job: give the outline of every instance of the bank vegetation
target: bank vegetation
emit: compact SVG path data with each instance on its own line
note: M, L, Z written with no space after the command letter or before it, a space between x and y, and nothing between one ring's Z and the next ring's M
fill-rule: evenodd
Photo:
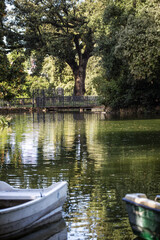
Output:
M158 108L160 104L160 6L159 0L122 0L118 1L106 0L92 0L78 1L72 0L66 1L48 0L44 1L40 0L2 0L0 3L1 14L0 12L0 97L4 99L11 99L15 97L31 97L33 92L37 89L43 89L54 93L57 87L64 88L64 95L73 95L77 96L88 95L98 95L102 97L102 102L106 107L117 110L120 109L138 109L142 108L147 110Z

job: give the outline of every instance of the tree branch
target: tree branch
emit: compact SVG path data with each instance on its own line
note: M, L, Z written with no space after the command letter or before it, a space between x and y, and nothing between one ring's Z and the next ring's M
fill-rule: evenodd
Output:
M79 60L79 62L81 62L82 56L81 49L79 43L79 35L75 35L74 40L75 46L76 44L76 49L78 54Z

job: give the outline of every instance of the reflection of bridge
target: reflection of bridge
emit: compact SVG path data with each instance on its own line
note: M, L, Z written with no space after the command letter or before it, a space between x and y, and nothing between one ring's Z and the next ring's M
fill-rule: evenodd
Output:
M42 94L42 96L33 96L33 98L16 98L9 101L0 100L0 107L3 108L16 108L20 109L33 108L46 109L47 111L68 110L76 110L89 111L93 108L100 105L100 100L98 96L60 96L46 97L46 96Z

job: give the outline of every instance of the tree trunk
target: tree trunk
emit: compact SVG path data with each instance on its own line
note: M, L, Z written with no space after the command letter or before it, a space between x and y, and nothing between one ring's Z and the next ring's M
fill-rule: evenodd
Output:
M86 64L80 64L82 65L75 67L77 68L73 70L75 71L73 71L75 80L74 93L75 96L83 96L85 93L85 85L86 69Z
M82 53L81 48L80 40L80 36L76 35L75 34L74 41L76 48L79 61L79 63L77 63L75 54L74 58L69 58L67 62L71 68L72 69L75 80L74 93L75 96L83 96L85 93L85 87L86 69L89 58L93 55L92 54L94 44L92 40L92 33L93 32L89 31L85 48L84 53Z
M85 69L81 66L77 66L79 67L75 70L74 71L75 84L74 87L74 95L77 96L83 96L85 93L85 83L86 71L86 67Z

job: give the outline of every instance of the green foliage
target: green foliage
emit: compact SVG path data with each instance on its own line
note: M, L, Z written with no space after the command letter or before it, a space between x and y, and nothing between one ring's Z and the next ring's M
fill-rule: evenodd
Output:
M10 66L9 62L7 58L6 54L4 54L1 50L0 55L0 98L6 98L12 91L11 87L11 83L9 82L9 78Z
M38 75L32 74L34 75L28 75L27 78L26 85L28 89L28 96L31 96L32 92L37 90L38 89L48 91L52 93L56 88L60 87L64 89L64 95L71 95L73 94L74 84L74 77L72 72L70 68L65 62L61 61L57 58L54 58L50 56L49 56L44 59L44 60L42 64L42 68L40 74ZM87 69L86 82L86 95L96 95L96 92L93 86L92 81L94 77L98 74L100 67L98 63L99 58L95 57L91 57L89 61Z
M27 90L29 90L28 93L29 96L32 96L33 91L41 90L45 90L48 89L49 85L49 84L44 77L34 76L32 76L28 75L26 81L29 89Z
M53 93L57 87L60 87L64 89L64 94L67 95L71 95L73 94L74 82L74 78L71 70L67 64L63 62L56 58L50 57L52 56L47 56L41 65L41 70L38 75L34 73L30 75L29 73L26 79L26 91L29 97L30 96L32 95L33 91L42 90L51 94L53 94ZM37 59L36 62L37 64Z
M5 44L4 39L6 32L6 30L4 26L4 17L6 13L5 10L5 1L2 0L0 3L0 98L8 99L8 100L15 96L17 96L21 93L22 87L22 83L24 83L25 74L24 73L22 63L24 61L22 57L22 54L20 55L15 52L12 52L12 59L9 57L10 58L10 62L9 62L8 56L5 52Z
M0 115L0 125L1 127L5 127L9 125L12 119L12 118L8 116L4 116Z
M1 47L2 48L4 44L3 41L4 34L3 25L3 19L5 15L5 2L6 1L2 0L0 1L0 52L2 50Z
M50 88L57 89L55 88L60 87L64 89L64 94L67 95L71 95L73 94L74 82L74 77L72 72L68 65L63 61L60 61L58 58L48 57L44 59L42 71L42 75L46 77L50 83Z
M4 93L3 92L5 88L7 78L6 75L8 73L9 63L7 57L4 52L3 49L4 45L3 40L4 35L3 26L3 18L5 15L5 4L3 0L0 3L0 98L3 97Z
M130 15L126 25L123 31L121 31L117 46L115 51L118 58L122 53L129 63L129 67L130 71L133 76L134 80L142 80L144 79L150 82L156 80L159 74L160 65L159 61L160 53L160 31L159 33L160 25L160 19L159 4L154 1L147 1L144 6L137 10L136 16Z
M160 103L160 99L159 95L160 89L160 83L159 79L160 73L160 21L159 4L157 0L148 1L150 0L142 1L128 1L124 0L122 1L117 1L108 5L106 8L104 16L105 32L101 36L98 45L102 55L102 60L104 72L101 76L94 81L99 94L103 95L106 105L109 105L115 108L120 108L132 106L142 106L149 107L157 105Z
M26 74L25 75L23 64L24 60L23 55L16 52L16 51L11 54L7 56L6 55L6 54L1 52L0 55L0 97L8 100L16 96L17 97L21 95L19 94L22 94L24 86L23 86L25 82L25 78Z
M68 64L72 71L72 76L74 76L75 84L74 88L75 90L75 94L84 94L85 90L85 84L86 67L89 59L93 54L95 33L102 19L99 17L95 22L94 15L97 11L97 6L99 10L98 14L102 6L101 1L94 1L90 0L80 1L55 1L51 0L43 1L36 1L14 0L14 8L9 13L11 21L6 22L7 27L12 29L12 32L8 30L7 39L8 47L10 48L24 46L29 55L33 49L36 51L36 58L39 58L35 74L38 75L42 69L42 65L43 61L47 55L58 58L60 62L64 62Z
M97 93L93 83L94 77L95 79L101 70L100 62L100 58L96 56L94 56L90 58L88 64L87 68L86 81L86 95L97 95Z
M26 74L24 70L24 66L23 64L25 59L24 54L22 51L14 51L9 55L8 56L9 61L10 59L10 63L9 70L7 76L8 86L9 84L8 91L6 94L6 99L10 99L14 97L19 97L24 91L25 86L25 82Z

